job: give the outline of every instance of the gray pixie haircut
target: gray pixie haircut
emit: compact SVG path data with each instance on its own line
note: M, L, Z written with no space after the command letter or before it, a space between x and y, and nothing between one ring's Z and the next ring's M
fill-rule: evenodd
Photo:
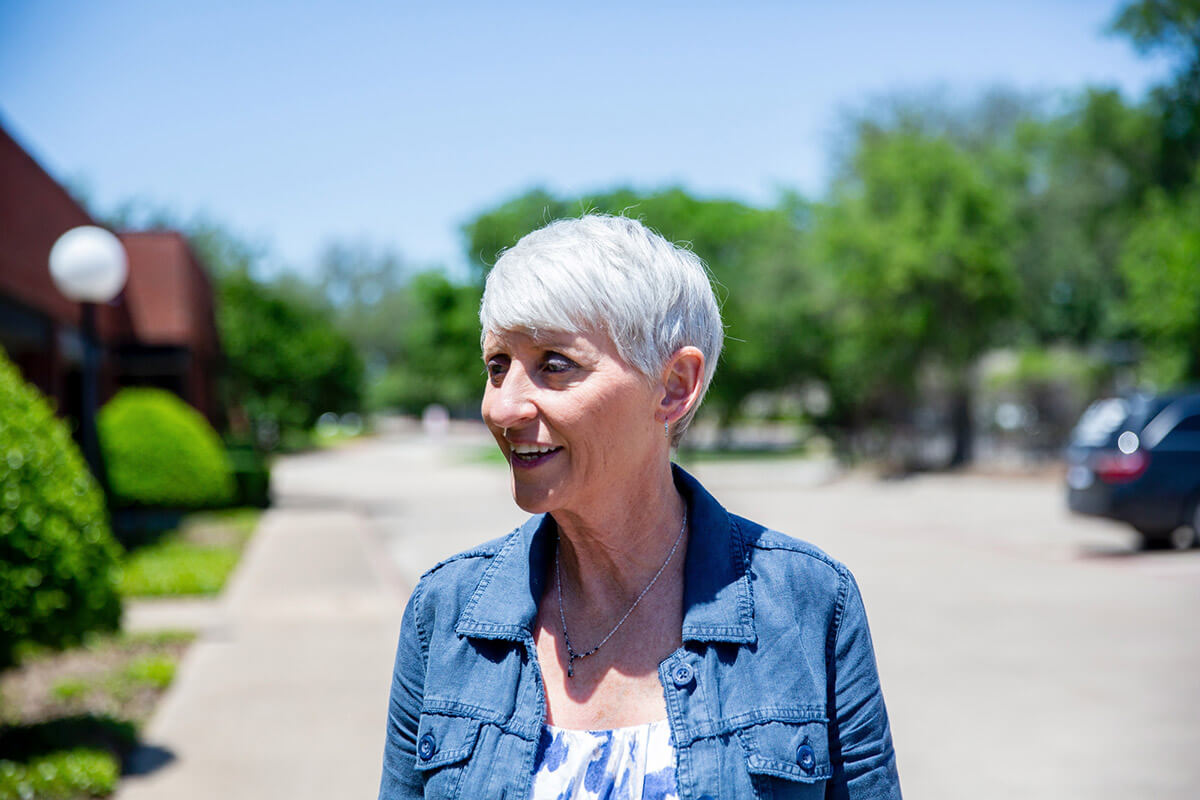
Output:
M724 334L720 314L705 264L695 253L671 243L636 220L624 217L590 214L577 219L560 219L524 236L516 245L503 251L487 277L480 311L481 341L489 332L553 330L578 333L599 331L609 336L624 361L649 379L658 379L671 355L684 346L696 346L704 354L705 366L700 396L687 414L672 425L671 445L677 445L694 416L712 380L722 347Z

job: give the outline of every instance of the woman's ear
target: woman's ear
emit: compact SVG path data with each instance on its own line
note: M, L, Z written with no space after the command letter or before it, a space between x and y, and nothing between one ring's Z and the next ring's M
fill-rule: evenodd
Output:
M676 351L670 358L663 371L663 393L660 403L659 418L661 422L673 423L683 417L697 402L702 388L705 362L704 354L695 346L685 346Z

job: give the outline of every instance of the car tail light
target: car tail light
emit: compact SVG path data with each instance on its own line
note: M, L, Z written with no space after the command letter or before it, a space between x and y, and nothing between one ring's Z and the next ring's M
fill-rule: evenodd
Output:
M1137 479L1146 471L1149 463L1149 456L1141 449L1128 454L1122 453L1103 454L1096 457L1093 467L1093 471L1100 480L1109 484L1127 483Z

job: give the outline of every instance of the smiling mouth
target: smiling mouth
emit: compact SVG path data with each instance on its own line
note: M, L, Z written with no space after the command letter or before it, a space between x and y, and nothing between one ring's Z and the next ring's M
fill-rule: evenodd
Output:
M529 467L538 465L549 459L563 448L556 446L513 446L511 450L511 463L515 466Z

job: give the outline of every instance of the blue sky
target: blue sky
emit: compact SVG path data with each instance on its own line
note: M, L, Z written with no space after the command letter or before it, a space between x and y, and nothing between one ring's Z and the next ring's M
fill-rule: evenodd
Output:
M278 262L306 271L328 240L356 240L396 250L412 262L458 268L463 262L459 226L474 214L535 185L573 193L629 184L645 189L678 183L700 193L769 204L781 187L817 196L824 186L841 113L890 91L940 88L963 98L994 84L1026 90L1075 91L1088 83L1115 86L1134 98L1166 73L1163 62L1139 58L1124 40L1103 32L1122 2L1053 0L997 2L662 2L546 3L262 2L73 2L0 0L0 121L56 178L82 183L102 209L136 197L186 216L202 212L269 246Z

